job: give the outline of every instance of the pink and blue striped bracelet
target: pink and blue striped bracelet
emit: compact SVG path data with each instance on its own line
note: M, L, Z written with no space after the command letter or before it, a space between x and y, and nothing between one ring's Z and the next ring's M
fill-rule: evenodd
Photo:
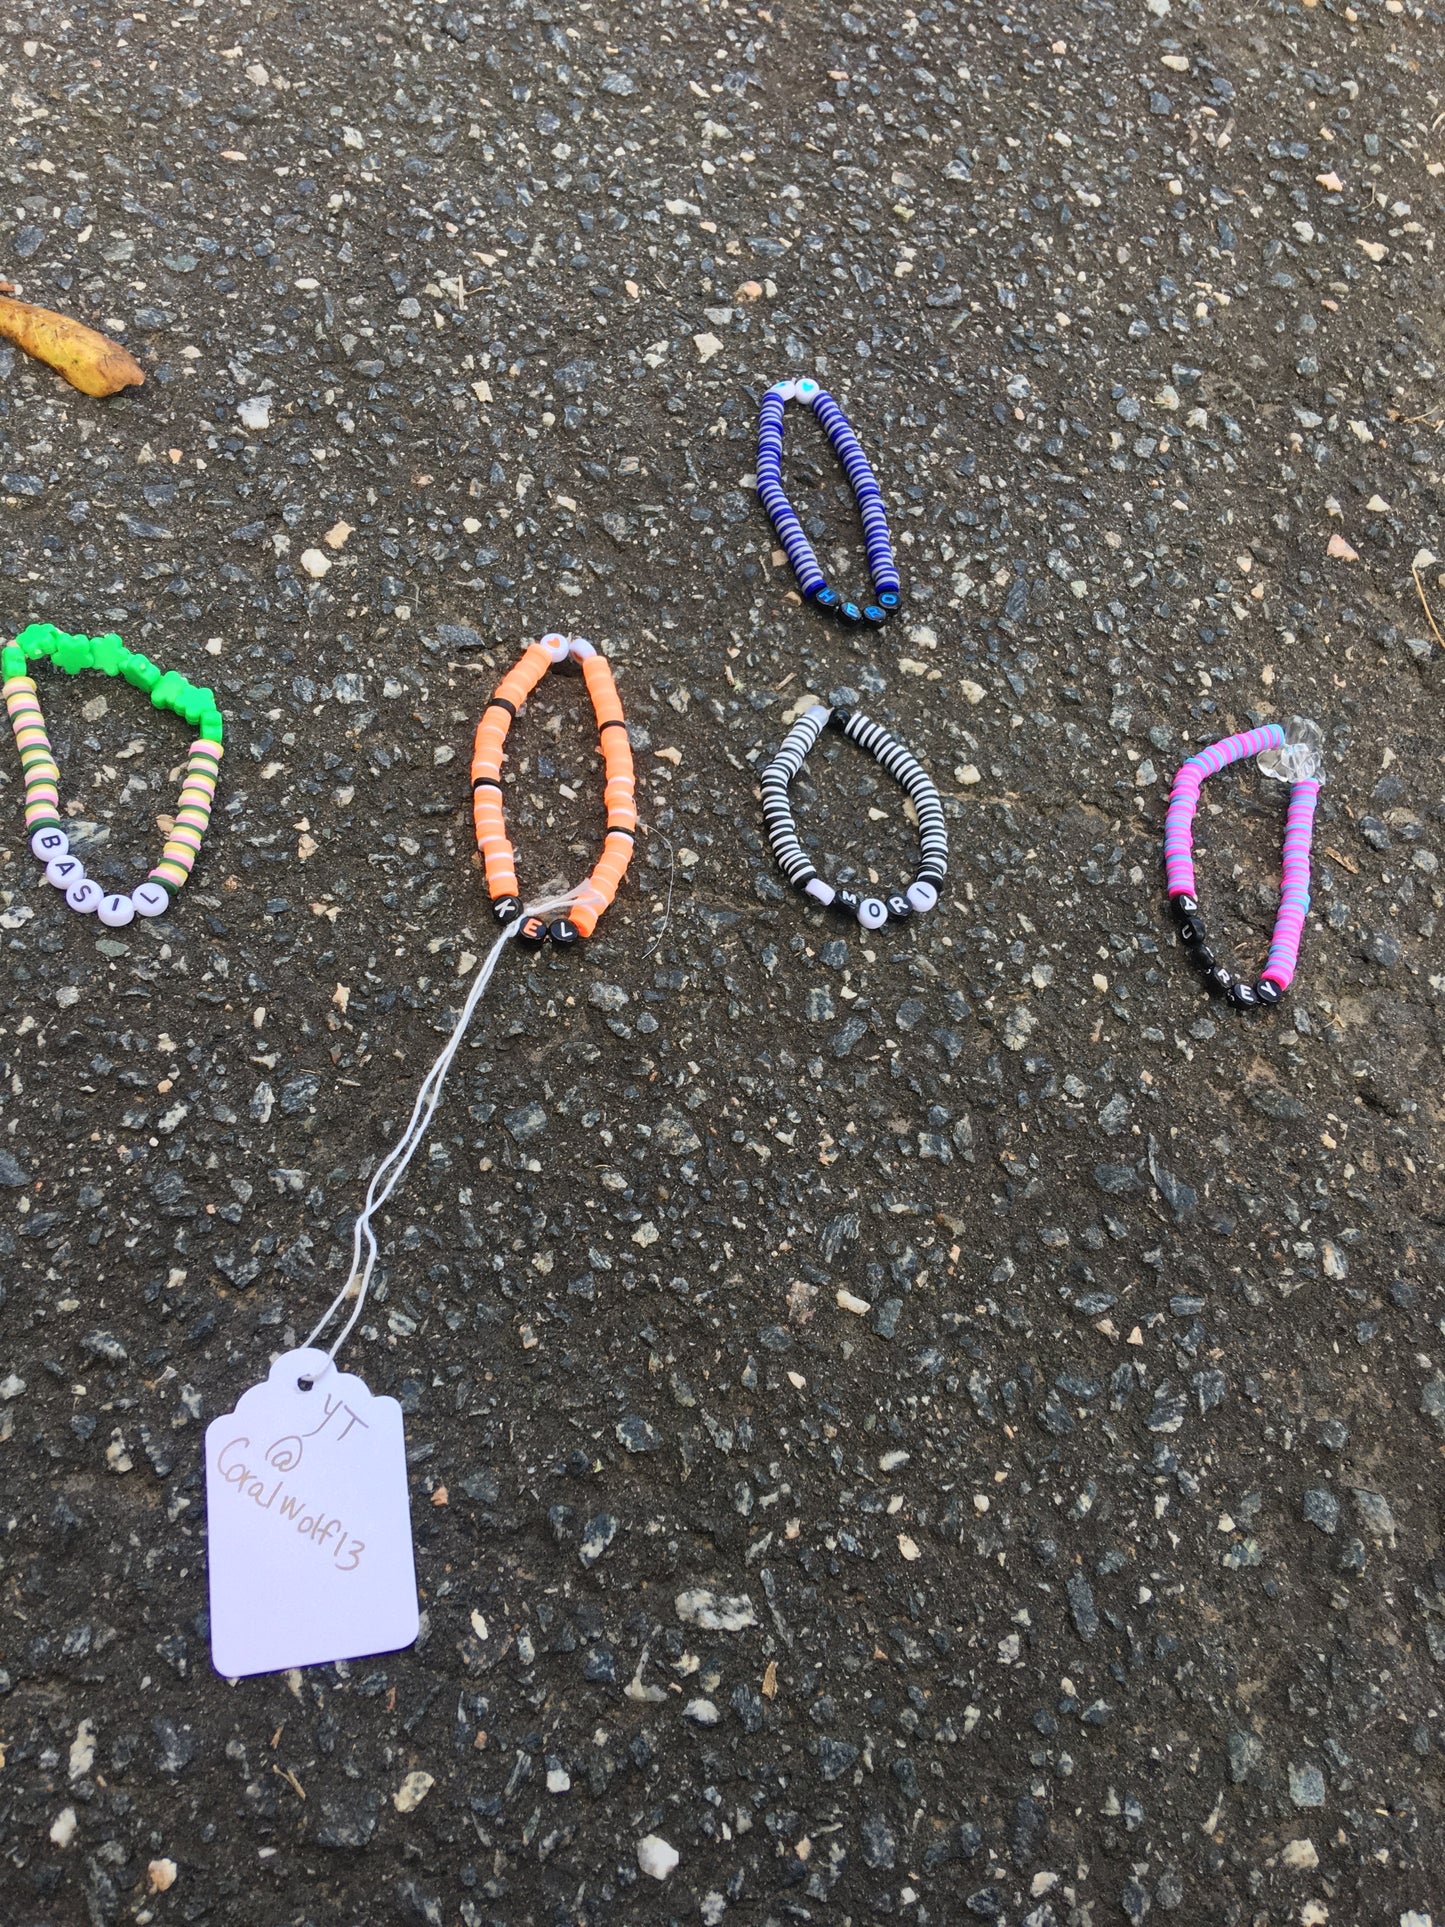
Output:
M1286 759L1302 738L1272 723L1219 741L1186 760L1176 773L1165 817L1164 858L1169 899L1180 920L1180 938L1188 957L1204 975L1207 983L1228 995L1233 1004L1243 1008L1277 1004L1294 978L1305 919L1310 905L1310 851L1313 823L1321 782L1315 774L1293 776L1284 837L1280 899L1267 961L1255 985L1239 979L1217 958L1198 910L1193 852L1192 826L1203 782L1209 776L1246 757L1281 751ZM1300 767L1317 768L1318 758L1300 755Z

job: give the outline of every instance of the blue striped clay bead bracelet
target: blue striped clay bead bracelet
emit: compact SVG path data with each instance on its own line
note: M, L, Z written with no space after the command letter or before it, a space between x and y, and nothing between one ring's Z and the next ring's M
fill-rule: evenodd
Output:
M891 919L898 921L935 908L946 872L948 841L941 799L932 780L910 752L877 723L856 711L816 704L792 728L760 777L765 826L774 855L789 883L815 902L853 914L865 930L877 930ZM912 799L918 817L921 863L914 882L886 900L835 887L819 876L799 841L789 795L790 786L825 728L830 725L871 754Z
M765 392L760 409L756 471L758 493L795 574L803 597L837 613L846 623L881 625L900 604L901 584L893 553L881 489L853 430L837 401L810 378L801 378L778 383ZM860 606L830 586L814 550L783 488L781 469L785 405L792 398L810 405L844 466L860 512L869 569L875 590L875 599Z

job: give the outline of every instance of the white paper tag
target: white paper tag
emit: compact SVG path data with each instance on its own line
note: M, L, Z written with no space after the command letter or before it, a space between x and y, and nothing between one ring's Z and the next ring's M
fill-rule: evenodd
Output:
M337 1370L321 1349L298 1348L277 1357L265 1382L247 1389L233 1410L207 1426L205 1444L211 1652L217 1672L232 1678L396 1650L416 1640L419 1624L401 1408L393 1397L373 1397L361 1378Z

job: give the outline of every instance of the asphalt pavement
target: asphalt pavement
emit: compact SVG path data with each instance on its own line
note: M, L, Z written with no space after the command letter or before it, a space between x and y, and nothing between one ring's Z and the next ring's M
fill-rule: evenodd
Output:
M1 756L0 1917L15 1927L548 1927L695 1922L1427 1925L1445 1919L1445 1193L1441 1186L1443 770L1442 11L1414 4L773 5L34 6L5 20L5 271L27 297L104 326L141 359L146 385L103 403L0 351L5 624L106 632L216 691L228 734L216 811L193 878L168 916L110 931L68 912L24 845L19 757ZM589 944L505 955L409 1180L381 1217L382 1270L345 1362L404 1408L422 1633L412 1650L227 1684L209 1661L201 1431L308 1330L347 1272L354 1215L493 934L467 800L476 716L528 636L583 633L612 657L636 749L643 828L630 878ZM1207 994L1179 950L1161 890L1163 800L1182 757L1231 731L1300 714L1321 724L1327 763L1300 977L1279 1009L1246 1014ZM872 935L789 891L762 840L756 773L811 700L861 705L914 748L943 790L953 860L939 909ZM881 480L899 552L904 605L883 630L848 630L799 601L751 486L761 391L806 373L839 397ZM187 738L126 685L40 672L67 823L92 876L125 891L157 857ZM580 680L556 674L513 726L507 803L527 892L581 877L601 840L595 731ZM1203 907L1232 967L1257 974L1274 917L1284 792L1245 764L1210 783L1198 827ZM896 889L916 854L895 787L862 753L834 740L796 786L800 827L826 876ZM789 410L785 477L835 580L865 586L857 517L820 429Z

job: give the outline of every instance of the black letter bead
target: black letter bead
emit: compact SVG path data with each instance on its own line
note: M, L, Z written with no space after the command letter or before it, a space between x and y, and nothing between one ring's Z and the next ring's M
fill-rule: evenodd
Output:
M504 897L494 900L492 909L498 923L506 924L515 920L521 913L520 899L514 897Z
M1283 992L1278 983L1269 979L1261 979L1256 986L1256 995L1260 1003L1271 1006L1280 1002Z
M864 622L876 627L882 626L887 620L887 611L876 604L865 604L862 609L862 617Z
M517 941L532 947L540 946L545 940L547 935L547 925L541 917L529 916L521 924L517 933Z
M895 591L883 591L878 596L878 602L885 610L890 611L899 607L900 599L899 593Z
M855 916L861 901L860 893L847 889L837 889L831 907Z
M1216 964L1208 973L1208 980L1219 989L1227 992L1234 982L1233 974L1224 964Z
M1198 905L1197 900L1192 895L1175 895L1171 900L1171 908L1182 918L1193 918L1197 915Z
M838 607L840 600L839 592L831 587L825 585L816 592L813 598L817 606L827 609Z
M1186 955L1191 964L1197 969L1208 972L1217 961L1217 955L1206 943L1186 948Z
M901 894L889 895L885 902L891 920L902 922L913 914L913 909L906 897Z
M1208 942L1206 926L1197 916L1187 916L1180 923L1180 940L1186 946L1202 945Z
M1259 1001L1253 986L1241 979L1231 985L1229 995L1235 1005L1242 1008L1256 1008Z
M837 607L837 614L847 625L855 626L862 622L862 612L857 604L851 601L841 601Z
M831 709L828 719L828 726L832 727L841 733L845 732L848 724L852 719L853 711L843 706L838 706Z
M559 918L550 925L547 933L555 945L566 946L576 943L580 938L580 932L569 919Z

